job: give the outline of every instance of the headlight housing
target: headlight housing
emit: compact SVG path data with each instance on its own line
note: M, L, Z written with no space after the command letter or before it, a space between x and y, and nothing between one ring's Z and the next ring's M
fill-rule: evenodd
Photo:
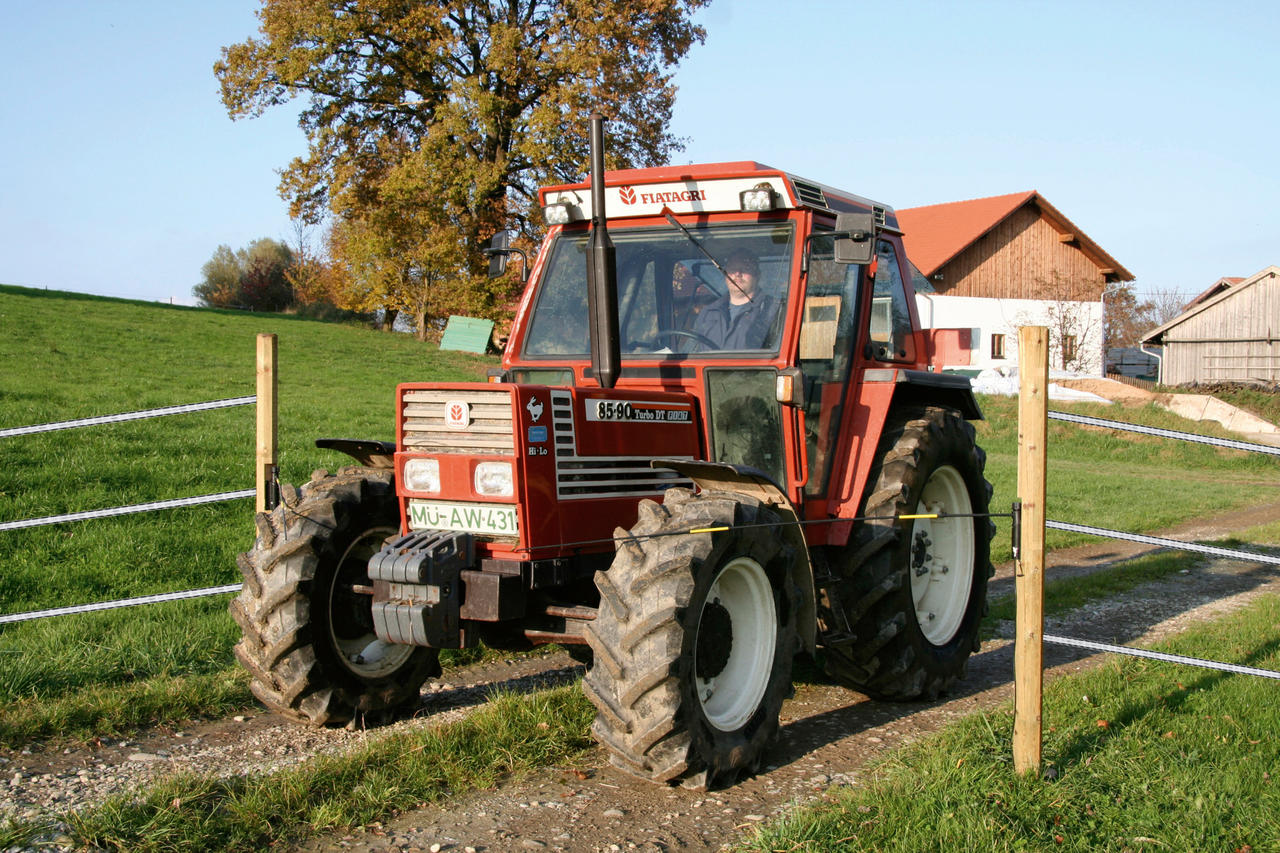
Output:
M474 471L473 480L475 494L492 497L511 497L514 493L514 487L511 462L502 461L485 461L477 464Z
M441 489L440 471L439 460L432 458L416 458L406 461L403 470L404 487L410 491L429 493L439 493Z
M762 182L753 188L740 192L740 209L745 212L753 211L758 212L772 211L775 207L775 193L773 189L768 183Z
M544 220L549 225L562 225L567 224L572 221L572 216L569 205L563 202L559 202L546 205L543 209Z

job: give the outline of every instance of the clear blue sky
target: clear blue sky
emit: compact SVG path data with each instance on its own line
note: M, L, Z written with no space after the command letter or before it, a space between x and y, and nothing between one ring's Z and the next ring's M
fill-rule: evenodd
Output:
M1280 76L1280 2L786 2L716 0L699 17L709 33L676 72L680 93L670 131L689 141L678 162L755 159L901 208L1036 189L1137 276L1138 289L1198 292L1223 275L1248 275L1280 260ZM237 248L258 237L291 238L291 226L276 190L276 171L305 148L293 111L285 107L258 119L233 122L226 116L211 69L220 48L256 33L253 0L49 2L0 0L4 23L0 38L0 283L189 303L202 266L220 243Z

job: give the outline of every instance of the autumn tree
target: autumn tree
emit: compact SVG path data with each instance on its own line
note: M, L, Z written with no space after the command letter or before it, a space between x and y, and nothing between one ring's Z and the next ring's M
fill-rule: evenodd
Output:
M290 281L290 270L294 261L292 253L286 245L270 238L261 238L235 252L225 244L217 247L212 257L202 268L202 282L193 288L194 295L204 304L211 307L238 308L260 311L282 311L293 302L293 291Z
M1193 296L1183 292L1167 289L1159 289L1151 292L1152 315L1149 329L1158 327L1181 315L1190 305Z
M611 118L609 165L615 168L665 163L680 144L668 131L676 90L670 79L675 65L704 34L690 17L706 0L439 0L263 0L259 36L223 49L215 70L231 117L250 117L295 98L307 99L300 120L309 148L283 171L280 190L295 215L313 223L331 215L346 232L334 244L356 251L345 263L368 274L351 281L353 301L381 300L388 309L431 312L456 307L491 316L505 296L483 277L482 243L500 228L515 227L528 234L537 229L532 212L539 184L581 179L587 159L585 117L596 109Z
M1143 334L1159 324L1154 322L1155 306L1150 300L1139 300L1131 282L1111 284L1103 295L1104 311L1104 350L1138 345Z
M227 244L217 246L212 256L202 267L202 281L193 288L193 294L205 306L225 308L235 307L239 298L239 289L241 270L235 251Z

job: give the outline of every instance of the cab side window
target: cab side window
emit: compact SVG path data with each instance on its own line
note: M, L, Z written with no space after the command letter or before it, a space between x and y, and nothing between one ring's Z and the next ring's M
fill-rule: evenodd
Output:
M913 361L915 357L910 311L898 256L893 244L881 239L877 246L877 264L871 304L870 323L870 341L871 357L880 361Z

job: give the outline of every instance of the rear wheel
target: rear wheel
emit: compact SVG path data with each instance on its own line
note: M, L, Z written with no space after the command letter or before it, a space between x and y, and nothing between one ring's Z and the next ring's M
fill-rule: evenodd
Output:
M241 593L231 602L230 611L243 632L234 652L252 676L251 690L266 706L289 717L317 725L345 723L354 719L382 716L416 699L423 682L439 672L437 650L382 642L374 634L367 562L388 537L398 533L399 516L390 472L349 467L333 477L320 474L271 512L257 515L259 536L253 549L237 559L245 581Z
M987 581L992 572L988 550L994 526L987 516L991 488L984 478L985 453L976 445L974 428L953 410L931 407L888 423L860 515L868 519L859 523L848 547L823 552L835 580L820 606L826 670L838 681L876 698L895 699L935 698L962 677L969 655L980 646L979 625L986 608ZM895 519L903 515L934 515L938 518Z
M681 782L696 789L733 781L740 774L754 771L777 731L781 702L790 692L790 671L798 640L795 616L797 593L791 586L790 564L795 555L777 531L778 516L765 506L736 494L711 492L695 495L683 489L670 489L663 505L642 501L639 521L631 532L616 530L617 554L610 570L596 575L602 601L597 619L586 629L594 660L583 687L599 711L592 732L610 750L612 762L623 770L655 782Z

